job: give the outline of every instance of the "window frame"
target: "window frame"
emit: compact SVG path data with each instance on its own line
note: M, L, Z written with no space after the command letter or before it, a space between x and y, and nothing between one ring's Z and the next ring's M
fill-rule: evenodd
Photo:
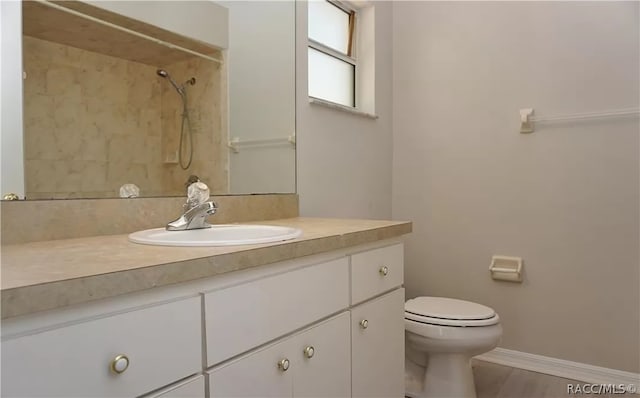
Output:
M315 40L311 39L307 30L307 35L308 47L344 62L353 66L353 82L352 93L353 91L352 105L347 105L336 103L335 104L351 108L358 109L357 80L358 82L358 67L356 37L356 26L358 22L358 10L341 1L333 0L320 0L325 1L338 8L349 15L349 41L347 47L347 54L343 53ZM333 103L333 101L308 95L311 98Z

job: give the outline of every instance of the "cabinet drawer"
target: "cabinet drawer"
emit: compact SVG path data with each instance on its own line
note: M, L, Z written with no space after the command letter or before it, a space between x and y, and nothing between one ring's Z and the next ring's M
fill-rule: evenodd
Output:
M2 342L2 396L13 397L19 396L110 397L136 396L198 372L201 368L201 320L200 299L195 297L174 302L115 315L6 340ZM112 361L119 355L128 356L129 364L124 372L117 374L111 370Z
M347 308L349 304L348 259L342 258L336 260L277 275L205 294L205 315L206 323L207 361L210 366L281 336L331 314Z
M377 295L402 285L404 268L403 261L403 244L394 245L351 255L352 288L352 295L351 304L359 303Z

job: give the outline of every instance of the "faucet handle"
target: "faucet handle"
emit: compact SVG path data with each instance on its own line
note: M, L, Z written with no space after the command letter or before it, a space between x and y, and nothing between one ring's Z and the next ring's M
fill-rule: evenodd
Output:
M207 185L199 181L190 184L187 191L188 197L184 207L188 210L200 205L208 201L209 199L210 193L209 189Z

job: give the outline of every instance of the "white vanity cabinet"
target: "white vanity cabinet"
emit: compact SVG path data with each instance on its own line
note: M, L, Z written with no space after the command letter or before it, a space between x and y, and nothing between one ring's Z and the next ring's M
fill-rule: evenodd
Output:
M322 318L349 308L349 262L347 256L332 261L324 262L306 267L229 287L222 288L204 295L207 350L207 364L211 366L308 325Z
M4 320L2 332L2 397L39 396L88 397L92 396L164 398L193 397L402 397L404 392L404 324L403 247L397 240L376 243L273 264L65 308Z
M197 376L187 379L154 393L146 395L140 398L189 398L206 397L205 378L202 374Z
M351 301L352 305L360 303L373 297L397 288L403 285L404 277L404 269L403 244L397 244L389 246L361 252L351 255Z
M353 254L351 258L352 304L356 304L351 309L352 390L352 397L404 397L404 302L403 275L404 265L402 244L397 244Z
M200 301L198 297L192 298L111 315L92 317L75 322L40 326L19 332L14 336L5 337L5 327L2 342L2 397L130 397L140 395L201 371L201 320Z
M390 293L366 303L359 305L351 310L351 339L352 361L352 397L404 397L404 289L396 289Z
M350 254L340 259L212 293L205 296L207 333L208 363L215 364L260 343L293 330L299 325L312 323L341 308L348 310L337 317L221 364L209 372L211 397L346 397L402 397L404 393L404 319L403 244L395 244ZM303 352L313 346L314 357L304 361ZM215 310L230 302L243 303L236 306ZM314 341L323 341L322 351ZM231 344L216 344L216 341L225 341ZM320 353L331 353L320 357Z
M351 390L350 317L348 311L291 336L290 336L212 369L209 373L210 394L211 398L236 397L349 397Z

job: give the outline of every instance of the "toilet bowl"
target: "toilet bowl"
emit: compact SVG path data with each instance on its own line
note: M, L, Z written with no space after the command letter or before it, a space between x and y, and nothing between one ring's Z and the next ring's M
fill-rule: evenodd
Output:
M405 374L406 396L413 398L447 397L476 398L471 362L471 358L495 348L499 342L502 334L502 328L499 322L499 317L492 308L466 301L439 297L419 297L405 302L405 327L406 347Z

